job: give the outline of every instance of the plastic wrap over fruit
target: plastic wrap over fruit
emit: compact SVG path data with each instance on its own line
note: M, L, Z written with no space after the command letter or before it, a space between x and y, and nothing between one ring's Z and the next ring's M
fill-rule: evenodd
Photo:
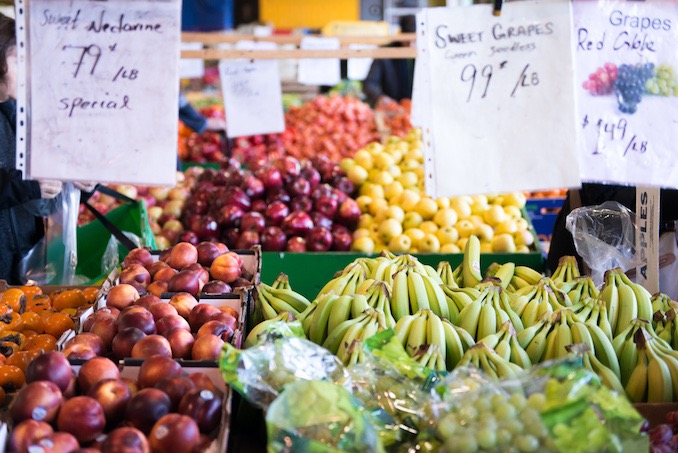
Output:
M573 236L576 250L591 270L591 277L598 287L603 283L605 270L621 267L625 271L641 263L634 257L635 243L635 214L627 208L617 202L609 201L599 205L574 209L566 218L566 227Z
M326 381L309 381L301 380L289 384L281 394L272 402L267 411L266 416L268 439L268 451L275 452L313 453L328 452L384 452L380 437L353 396L342 386Z
M220 369L226 383L257 407L266 409L269 405L288 384L301 380L319 381L324 380L350 387L350 379L347 371L338 358L325 349L305 339L294 337L283 337L275 338L271 336L268 341L245 350L238 350L226 342L219 361Z

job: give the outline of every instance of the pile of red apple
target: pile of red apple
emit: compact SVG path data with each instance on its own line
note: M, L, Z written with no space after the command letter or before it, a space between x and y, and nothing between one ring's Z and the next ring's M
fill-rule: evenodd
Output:
M9 451L20 453L35 452L124 452L190 452L206 450L218 433L221 422L223 394L204 373L185 374L178 362L166 357L154 356L146 359L140 367L137 381L122 377L117 364L107 358L93 358L84 363L76 375L65 356L58 352L48 352L36 358L26 369L26 385L17 393L10 406L9 412L13 425L9 440Z
M234 138L231 153L232 158L243 164L254 161L265 160L273 160L285 155L284 144L284 137L290 133L288 131L281 134L266 134L262 135L246 136Z
M156 262L148 249L136 248L130 251L122 262L119 282L133 287L137 292L154 294L159 297L166 292L186 292L194 296L202 292L221 294L231 292L233 287L243 287L252 286L253 274L245 269L243 260L237 253L230 251L224 243L204 241L195 245L188 242L180 242L162 251Z
M223 150L225 137L221 133L210 131L205 131L199 134L195 132L180 122L179 124L178 151L179 158L184 161L199 163L216 162L218 163L226 160ZM200 113L207 118L219 118L223 119L225 116L223 107L219 105L213 105L200 109Z
M238 312L229 306L219 307L206 303L199 303L195 297L185 292L176 293L168 301L151 294L140 296L133 286L125 284L113 286L107 296L107 305L97 310L83 321L83 331L66 342L63 352L69 359L81 359L85 360L95 357L110 357L115 359L134 358L144 359L155 355L192 360L216 360L225 342L231 342L238 325Z
M249 162L246 171L234 165L219 171L207 169L200 176L191 195L185 204L182 220L187 231L182 238L190 242L222 240L229 248L246 249L260 243L264 251L348 251L351 245L351 230L355 229L360 215L360 208L352 197L355 187L335 162L325 159L301 162L290 155L272 160L263 159Z

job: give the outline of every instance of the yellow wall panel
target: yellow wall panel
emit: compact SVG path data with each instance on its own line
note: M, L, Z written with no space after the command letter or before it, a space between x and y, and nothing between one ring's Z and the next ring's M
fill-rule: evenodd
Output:
M321 28L329 22L335 20L355 21L359 19L360 9L359 0L259 0L260 21L272 23L276 28L285 29L298 27Z

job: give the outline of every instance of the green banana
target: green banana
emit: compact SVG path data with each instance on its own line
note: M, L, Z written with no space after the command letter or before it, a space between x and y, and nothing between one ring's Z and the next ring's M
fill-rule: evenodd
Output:
M479 283L483 279L480 268L480 240L474 235L470 235L466 243L463 255L462 270L462 278L463 286L469 287L473 287Z

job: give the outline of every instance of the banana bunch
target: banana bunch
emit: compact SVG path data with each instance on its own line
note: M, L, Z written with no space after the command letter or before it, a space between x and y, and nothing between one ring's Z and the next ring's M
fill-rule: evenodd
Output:
M446 343L446 334L442 318L429 309L422 309L414 314L405 316L398 320L394 328L395 335L410 356L414 357L421 347L427 345L436 345L440 348L443 362L446 363L447 348Z
M302 322L303 329L308 339L321 346L326 338L338 326L345 321L359 317L369 307L366 296L362 294L340 295L330 293L319 297L312 303L308 310L299 315L298 319Z
M586 296L581 299L579 303L571 307L572 311L577 315L577 318L586 324L599 327L611 341L613 339L612 330L607 313L606 303L601 298L594 299L588 296Z
M489 347L482 343L478 343L468 349L459 363L459 366L468 366L473 365L482 371L490 378L496 380L517 378L524 374L524 370L519 366L506 360Z
M288 276L285 273L281 272L271 285L272 288L279 289L286 289L291 290L291 285L290 285Z
M481 253L480 248L480 242L477 236L473 235L470 235L465 245L461 267L462 284L458 286L469 287L475 287L483 278L480 268L480 257Z
M462 310L480 296L480 291L476 288L461 288L445 285L440 285L445 295L448 307L449 313L448 319L453 323L457 322L459 314Z
M654 316L654 322L656 322L655 329L657 336L667 342L674 350L678 350L678 329L677 310L674 308L670 308L667 312L657 311Z
M500 285L504 290L508 289L511 283L512 278L513 278L516 266L513 262L509 262L499 266L496 262L489 266L492 268L489 272L486 272L486 277L491 277L499 280ZM513 287L510 291L514 291ZM497 264L497 267L492 265Z
M653 312L650 293L640 285L634 283L622 272L621 268L615 268L605 272L605 282L600 292L600 297L606 302L608 318L612 328L613 335L616 336L627 327L628 327L632 320L638 318L651 321Z
M442 284L453 288L458 288L460 279L459 280L460 272L461 268L459 266L456 271L457 273L456 275L448 261L439 261L437 268L437 272L442 282Z
M652 308L652 312L655 313L660 310L665 313L672 309L678 309L678 302L672 301L669 295L659 292L652 295L651 300Z
M645 402L656 403L677 401L678 395L678 354L674 351L662 340L652 335L648 321L635 319L628 330L630 333L624 335L621 360L622 374L621 382L624 386L627 397L634 403Z
M509 284L507 288L508 289L513 292L525 287L535 285L543 278L542 274L526 266L519 265L514 267L514 273Z
M569 281L565 283L558 284L559 289L566 293L572 304L574 305L578 304L581 299L585 297L597 298L600 293L592 279L588 276L581 276Z
M261 336L265 334L271 324L279 321L290 322L294 321L295 319L294 315L288 312L282 312L274 317L270 319L265 320L258 324L250 331L245 340L244 345L244 349L254 346L259 343Z
M446 363L444 357L444 349L436 344L427 344L421 346L412 357L416 361L423 366L430 369L440 371L446 371Z
M396 322L391 312L391 292L387 282L367 279L358 291L358 293L366 296L368 306L380 312L384 313L385 319L385 324L387 328L392 328L395 326ZM369 282L369 286L365 284Z
M442 284L441 276L438 273L432 266L423 264L415 257L409 254L405 254L385 260L382 260L374 269L372 273L367 273L368 277L377 280L382 280L392 286L395 274L399 271L406 268L413 268L422 275L426 275L432 279L438 284Z
M355 263L346 268L337 276L331 280L322 288L317 297L327 294L331 292L337 295L352 294L356 293L357 289L367 277L367 274L364 267L359 263Z
M522 323L525 328L535 325L540 318L546 314L550 314L559 309L571 306L571 303L566 294L560 290L550 278L542 278L536 284L522 287L514 293L515 298L511 302L511 306L521 319Z
M483 343L489 348L493 349L496 353L504 359L519 366L524 369L528 369L532 364L529 357L524 349L520 345L517 339L515 330L513 326L510 322L506 322L501 327L497 333L480 339L478 343Z
M331 333L322 344L322 346L335 354L345 365L360 363L364 360L364 354L362 345L364 341L376 334L386 329L384 321L384 314L369 308L356 318L345 321L338 326Z
M558 286L572 281L581 276L581 274L575 256L562 256L559 260L558 265L551 278Z
M264 320L272 319L282 312L287 312L292 313L295 317L299 317L311 304L305 297L291 289L278 287L269 286L264 283L261 283L256 286L257 302L256 302Z
M516 312L510 307L507 295L502 296L503 291L501 287L487 283L479 286L481 292L478 298L474 300L461 311L457 320L457 325L467 331L471 336L477 340L496 333L505 322L510 321L518 331L523 329L522 323Z
M587 344L583 343L576 343L567 347L568 352L577 354L581 356L583 366L596 374L600 379L602 384L614 391L620 394L625 394L625 390L620 381L619 377L614 372L599 361L596 356L592 353Z
M450 315L446 297L439 283L438 283L426 273L422 274L416 265L408 265L394 274L393 281L391 303L391 312L396 320L400 320L403 317L417 312L423 309L430 309L436 314L444 318L449 318Z

